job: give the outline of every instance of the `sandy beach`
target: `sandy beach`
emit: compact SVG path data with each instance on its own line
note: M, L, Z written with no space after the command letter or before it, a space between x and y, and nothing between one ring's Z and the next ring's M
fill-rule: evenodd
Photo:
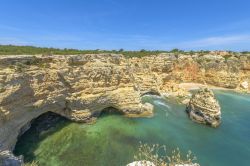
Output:
M196 90L198 89L207 87L211 89L222 90L223 90L238 91L235 89L231 89L227 88L219 87L208 85L196 83L182 83L178 85L180 86L179 87L189 91L190 90Z

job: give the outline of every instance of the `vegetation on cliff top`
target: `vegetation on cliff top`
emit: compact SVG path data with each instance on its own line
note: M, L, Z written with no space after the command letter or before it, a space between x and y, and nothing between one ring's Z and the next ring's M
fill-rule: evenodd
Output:
M127 57L141 57L151 55L156 55L160 53L174 53L191 54L196 53L193 51L185 51L177 49L174 49L170 51L156 50L152 50L152 51L141 49L143 50L135 51L128 51L123 49L117 50L98 50L100 49L94 50L87 50L71 49L67 49L49 48L43 47L25 46L5 45L0 45L0 55L35 55L37 54L50 55L54 54L59 55L70 55L77 54L104 53L119 53L124 55ZM197 53L201 53L202 54L209 53L209 51L205 51L201 50L202 51L196 51ZM241 53L250 53L245 51Z
M25 46L5 45L0 45L0 55L32 55L39 54L50 55L54 54L59 55L64 55L83 54L88 54L107 53L121 53L126 56L129 57L140 57L149 55L158 54L164 52L168 52L166 51L162 51L158 50L154 51L148 51L143 49L139 51L125 51L124 49L114 50L98 50L100 49L92 50L85 50L71 49L67 49L49 48L43 47ZM175 52L181 50L176 49L172 50Z

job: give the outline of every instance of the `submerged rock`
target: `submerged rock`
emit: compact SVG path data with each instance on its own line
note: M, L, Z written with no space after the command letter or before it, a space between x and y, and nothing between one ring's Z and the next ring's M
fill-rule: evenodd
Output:
M220 106L214 95L214 93L210 90L206 88L200 90L192 96L192 97L188 105L187 106L186 110L191 120L195 121L196 122L205 124L209 125L213 127L218 127L221 122L221 115Z

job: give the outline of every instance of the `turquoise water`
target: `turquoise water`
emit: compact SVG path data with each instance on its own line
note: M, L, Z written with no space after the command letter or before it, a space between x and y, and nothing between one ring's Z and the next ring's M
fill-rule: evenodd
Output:
M239 166L249 165L250 161L250 96L231 92L220 91L216 91L216 96L219 101L222 108L222 123L220 127L215 129L203 125L197 124L189 120L185 112L185 106L181 105L155 97L144 97L144 100L151 103L155 106L155 116L152 118L140 118L132 119L124 117L120 115L110 115L104 116L97 120L97 123L91 125L72 123L63 119L54 127L45 132L39 133L34 132L34 126L19 139L15 150L15 154L24 156L26 162L30 162L33 160L39 161L40 165L49 166L78 166L82 165L87 166L121 166L133 161L133 156L136 151L140 141L151 144L157 143L166 145L170 151L179 147L183 154L190 150L197 156L199 163L203 166L232 166L241 165Z

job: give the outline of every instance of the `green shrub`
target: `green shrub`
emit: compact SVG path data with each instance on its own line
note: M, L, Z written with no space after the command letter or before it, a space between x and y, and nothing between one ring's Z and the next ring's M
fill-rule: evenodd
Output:
M138 149L138 153L134 156L134 159L137 161L142 161L144 160L152 162L157 166L172 166L180 164L180 165L187 164L193 164L196 159L196 158L192 153L190 150L185 157L181 155L179 148L178 148L170 153L170 155L168 155L166 146L164 145L155 144L151 145L145 144L140 143L140 145Z

